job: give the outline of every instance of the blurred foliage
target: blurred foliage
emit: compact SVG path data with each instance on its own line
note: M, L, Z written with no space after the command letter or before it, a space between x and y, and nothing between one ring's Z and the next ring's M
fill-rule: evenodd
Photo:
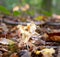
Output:
M30 16L34 16L35 12L32 10L29 11L29 10L24 13L28 14Z
M34 16L35 13L41 14L47 16L51 16L53 12L54 13L60 14L60 6L59 8L60 2L59 4L60 0L56 1L58 0L0 0L2 1L4 6L9 10L12 11L12 10L15 6L19 6L22 7L27 4L31 5L30 6L30 9L28 11L24 12L19 11L15 12L13 12L13 15L16 16L22 15L22 13L27 14L31 16ZM6 12L6 11L5 10L5 12ZM8 12L8 14L9 14L9 13Z
M0 5L0 12L1 14L10 15L10 11L5 8L5 7Z
M46 10L47 11L51 11L52 7L52 0L42 0L42 9Z
M12 10L14 8L12 7L16 7L15 6L20 4L19 0L2 0L4 1L4 5L8 10Z
M60 15L60 0L56 1L58 0L53 0L52 4L53 2L53 13L58 14L56 15Z
M28 3L30 6L30 11L27 11L27 13L33 16L36 12L40 14L42 14L46 16L51 16L52 14L51 7L52 9L52 0L28 0L30 1L26 0L22 0L21 3L22 1L22 5L24 5ZM32 11L31 12L31 10L32 10Z
M51 16L52 14L52 0L42 0L42 14L46 15L47 16Z
M41 14L43 14L45 16L52 16L52 12L50 11L41 10Z

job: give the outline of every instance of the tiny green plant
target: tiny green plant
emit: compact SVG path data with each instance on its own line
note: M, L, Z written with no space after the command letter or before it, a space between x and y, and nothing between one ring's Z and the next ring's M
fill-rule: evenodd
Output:
M14 11L13 14L13 16L20 16L21 14L21 12L19 11Z

